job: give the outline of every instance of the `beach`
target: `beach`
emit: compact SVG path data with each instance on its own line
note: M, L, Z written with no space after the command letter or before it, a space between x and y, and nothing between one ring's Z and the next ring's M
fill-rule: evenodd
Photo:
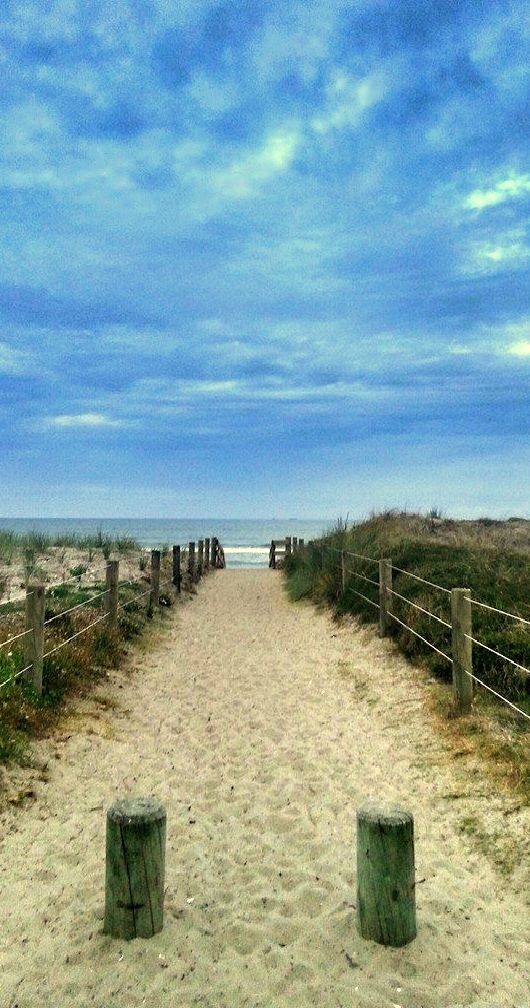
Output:
M277 571L227 569L208 576L190 599L152 623L149 645L130 653L127 665L72 706L55 736L33 743L34 767L4 772L4 787L10 795L33 792L1 812L0 885L2 907L0 1005L4 1008L187 1006L242 1008L524 1008L528 1003L528 812L509 791L490 779L471 745L439 730L424 702L429 682L370 627L360 628L353 619L340 625L307 603L290 604ZM165 925L151 940L118 941L103 934L106 810L116 797L154 794L167 808ZM418 938L398 950L362 940L356 926L355 816L357 808L369 799L398 801L415 815ZM504 854L505 874L494 865L494 853Z

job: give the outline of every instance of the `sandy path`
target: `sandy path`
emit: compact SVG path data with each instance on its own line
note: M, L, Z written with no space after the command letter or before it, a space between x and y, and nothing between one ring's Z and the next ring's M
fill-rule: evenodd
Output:
M113 673L104 692L119 705L107 712L91 699L84 715L58 739L40 743L40 753L50 758L50 782L36 781L37 801L2 815L4 838L1 845L0 1008L119 1008L193 1006L205 1008L303 1008L307 1006L376 1008L528 1008L528 914L522 871L503 881L457 826L469 810L514 826L524 811L503 817L509 804L466 758L450 762L444 740L430 728L417 673L369 630L338 629L309 605L291 606L283 595L280 575L269 571L224 571L207 578L193 602L168 615L155 650L135 657L131 673ZM165 928L155 939L121 943L102 934L105 810L116 795L151 793L163 799L168 811ZM406 948L394 951L360 939L355 927L355 808L371 796L402 800L415 814L419 934Z

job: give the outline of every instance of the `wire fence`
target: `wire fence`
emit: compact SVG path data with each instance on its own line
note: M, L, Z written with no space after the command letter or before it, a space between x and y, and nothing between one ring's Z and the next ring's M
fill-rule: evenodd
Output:
M438 624L446 631L453 633L454 627L452 623L415 602L385 583L375 580L345 564L345 557L351 557L380 566L382 563L387 565L390 583L394 572L414 580L446 595L452 599L454 590L422 577L414 572L397 566L388 561L341 549L322 542L317 544L322 551L322 563L325 550L340 557L340 567L343 587L379 611L380 617L384 608L384 615L398 624L445 660L454 666L456 662L455 655L449 655L425 636L412 627L392 611L389 598L394 597ZM486 651L530 678L530 669L482 641L471 633L463 633L463 638ZM462 673L492 694L526 720L530 722L530 715L505 696L486 683L470 669L462 668ZM530 626L530 621L514 613L504 610L467 596L470 607L477 607L507 617L525 626ZM379 604L352 587L351 583L346 584L346 576L357 578L377 588L379 595Z
M170 573L161 567L161 560L169 558L170 550L144 550L129 562L141 562L140 571L145 570L143 561L150 553L151 559L151 569L144 574L121 581L117 581L119 560L116 564L116 584L109 583L111 561L89 571L90 576L105 570L108 587L94 592L94 582L84 586L79 582L86 571L50 585L44 585L42 617L38 625L31 624L19 632L12 634L0 643L0 660L6 649L23 642L25 647L28 636L33 646L37 638L43 642L47 630L56 630L57 622L73 615L80 616L85 608L105 605L105 610L89 623L75 630L62 640L45 650L42 643L39 653L28 663L27 658L24 667L13 672L0 682L0 690L26 673L34 671L36 661L42 668L42 662L105 621L115 626L118 613L150 596L148 614L154 605L163 602L163 590L173 586L179 593L183 573L196 581L208 568L224 565L224 555L222 547L216 538L200 541L198 555L194 555L194 543L177 544L173 547L172 568ZM45 597L55 604L58 598L53 595L53 589L66 586L88 593L88 597L45 618ZM28 588L25 595L19 598L26 603L26 622L36 619L35 613L27 604L35 594L35 589ZM118 594L124 590L135 591L131 598L121 601ZM135 590L146 584L146 577L151 582L144 592ZM203 543L208 543L209 551L206 557ZM7 658L13 658L12 651L7 651Z

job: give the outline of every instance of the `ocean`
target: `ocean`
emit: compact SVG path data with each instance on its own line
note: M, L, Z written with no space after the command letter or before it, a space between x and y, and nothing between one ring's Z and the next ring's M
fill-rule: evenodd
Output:
M33 530L40 531L52 536L73 532L82 536L96 534L98 530L113 537L124 536L134 537L143 547L156 548L164 545L183 544L203 538L216 536L224 547L227 567L250 568L267 567L271 538L279 539L289 535L308 540L317 538L333 523L326 519L217 519L124 519L92 518L0 518L0 529L10 529L20 534Z

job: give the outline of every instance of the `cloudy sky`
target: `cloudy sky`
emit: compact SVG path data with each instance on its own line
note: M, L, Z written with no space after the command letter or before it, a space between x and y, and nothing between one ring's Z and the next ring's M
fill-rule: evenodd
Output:
M529 17L525 0L305 0L213 3L202 0L4 0L0 39L0 265L0 514L7 516L353 516L382 506L437 507L457 516L530 514L529 380L530 374L530 146Z

